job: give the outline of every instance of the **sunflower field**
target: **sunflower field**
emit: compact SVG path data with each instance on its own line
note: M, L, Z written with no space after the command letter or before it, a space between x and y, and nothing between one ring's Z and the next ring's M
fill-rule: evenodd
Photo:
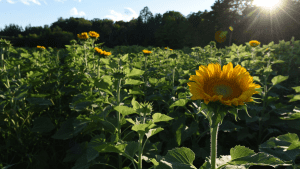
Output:
M251 40L244 45L238 46L234 44L224 49L216 49L216 41L212 41L206 46L180 50L174 50L167 47L116 47L112 49L101 47L104 43L94 44L100 34L94 31L77 34L78 40L71 40L71 45L66 45L66 50L42 46L34 48L16 48L8 41L0 39L0 48L0 167L7 169L50 169L54 168L75 169L191 169L283 168L292 169L300 168L300 93L300 41L282 41L278 44L271 43L261 46L259 40ZM218 37L223 33L218 32Z

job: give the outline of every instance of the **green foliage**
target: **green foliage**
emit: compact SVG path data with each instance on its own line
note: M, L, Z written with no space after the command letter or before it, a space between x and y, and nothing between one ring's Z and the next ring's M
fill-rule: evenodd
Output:
M135 52L121 54L116 51L120 48L111 49L104 47L113 54L100 59L92 49L93 43L86 44L86 48L75 40L66 49L58 51L54 49L38 50L34 48L18 48L0 49L3 56L0 74L0 145L1 167L19 168L26 165L30 168L73 168L133 168L141 165L145 168L210 168L210 138L208 134L210 127L222 122L219 128L218 143L218 154L228 154L217 156L216 162L217 168L234 168L241 167L248 168L255 165L276 167L281 166L293 167L297 165L300 145L296 130L300 130L299 123L299 78L289 75L299 67L300 62L296 56L300 54L299 41L293 41L295 54L288 53L291 47L284 42L279 45L272 43L267 46L253 48L235 44L225 49L217 49L214 42L208 43L204 50L200 47L188 49L191 53L155 47L120 47L125 51ZM235 66L240 65L248 71L256 84L260 84L259 94L253 95L254 102L250 102L232 109L211 101L209 107L199 100L191 100L191 94L186 83L201 65L207 65L209 62L222 62L222 66L230 62ZM147 56L147 69L144 69L145 59L142 49L153 49L151 54ZM281 50L285 51L281 59L276 52ZM176 24L166 20L167 24ZM210 121L205 118L212 116ZM289 71L284 67L291 67ZM69 35L58 31L58 33ZM97 73L99 67L99 78Z

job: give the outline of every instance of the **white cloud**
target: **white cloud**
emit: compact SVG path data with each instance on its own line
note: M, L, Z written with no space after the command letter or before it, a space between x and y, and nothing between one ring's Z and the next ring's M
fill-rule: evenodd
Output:
M85 16L86 14L82 11L78 12L76 8L75 7L70 10L70 15L74 15Z
M115 10L110 10L110 13L114 15L106 15L105 18L108 18L113 20L114 21L119 21L121 20L129 22L132 18L137 18L138 16L138 14L133 10L130 8L124 8L126 9L125 12L126 13L127 13L126 15L113 11Z
M44 1L45 4L47 4L45 0L20 0L22 3L26 5L30 5L30 1L31 2L35 4L40 5L42 4L38 1ZM7 2L12 4L17 3L12 0L7 0Z
M17 3L12 1L12 0L7 0L8 3L12 4Z
M21 2L27 5L29 5L29 2L32 2L38 5L41 5L39 1L40 0L21 0Z
M83 0L73 0L76 1L81 2Z
M56 0L55 1L64 3L63 2L67 0Z

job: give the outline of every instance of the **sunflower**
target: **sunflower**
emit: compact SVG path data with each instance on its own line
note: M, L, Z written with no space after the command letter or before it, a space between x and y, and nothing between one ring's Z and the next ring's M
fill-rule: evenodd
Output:
M217 42L221 43L225 41L226 39L226 33L225 33L222 31L217 31L215 34L215 38Z
M249 42L250 46L255 47L261 44L260 43L260 42L256 40L253 40Z
M149 54L153 52L146 50L142 50L144 54Z
M91 37L98 38L99 36L99 34L98 33L94 31L90 31L89 34Z
M204 100L205 105L210 102L214 102L218 101L225 105L232 106L233 103L236 106L240 105L244 105L244 102L251 102L254 100L250 97L254 94L260 93L254 89L262 86L253 83L253 78L246 69L238 65L234 68L231 62L223 66L223 71L221 71L221 67L218 63L216 64L211 63L207 66L199 66L199 70L196 70L196 75L191 75L189 79L191 82L186 83L189 85L190 92L194 95L190 98L193 100Z
M84 32L80 34L77 34L77 37L83 40L85 40L89 38L88 34L86 33L88 32Z

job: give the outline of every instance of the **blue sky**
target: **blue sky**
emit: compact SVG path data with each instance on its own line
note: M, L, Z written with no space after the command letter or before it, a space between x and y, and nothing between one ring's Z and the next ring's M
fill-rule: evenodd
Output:
M206 10L211 12L211 6L218 0L142 0L0 0L0 29L4 29L5 25L14 24L21 25L23 29L30 24L32 26L39 26L50 25L61 17L65 19L72 17L83 17L86 19L91 20L95 18L104 19L111 19L115 21L123 20L124 21L129 21L133 18L137 18L141 10L146 6L147 6L154 16L157 13L163 14L168 11L175 11L179 12L186 17L192 12L196 14L199 10L203 12Z

